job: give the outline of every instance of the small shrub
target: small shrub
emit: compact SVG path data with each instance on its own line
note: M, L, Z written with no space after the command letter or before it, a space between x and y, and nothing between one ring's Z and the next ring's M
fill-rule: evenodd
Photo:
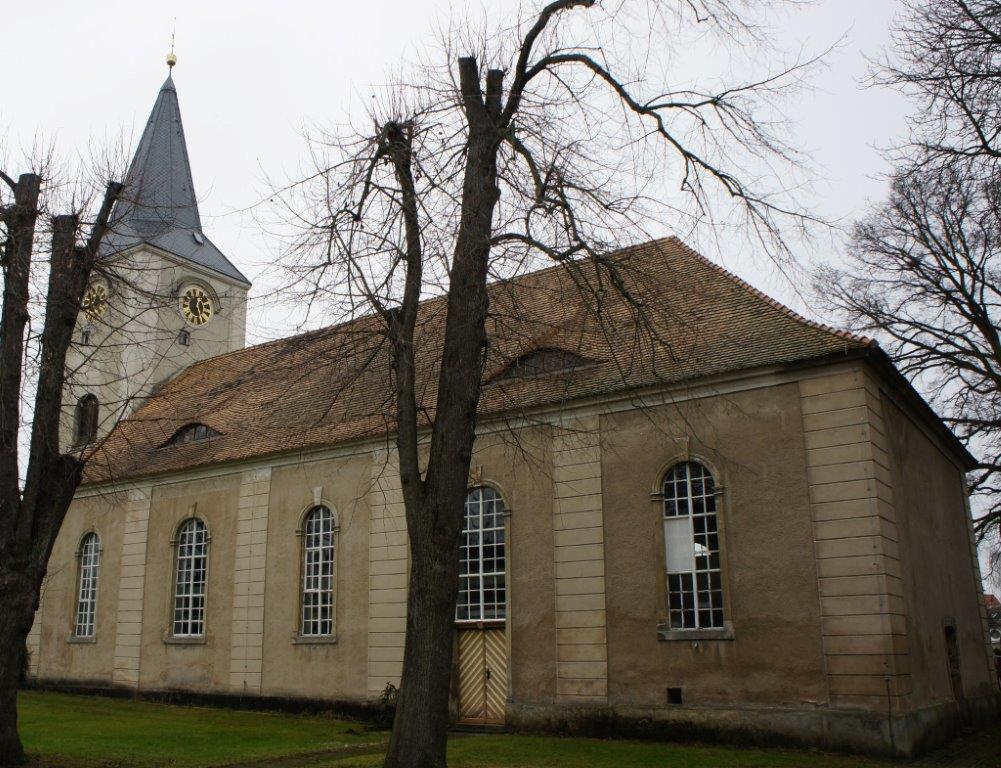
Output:
M377 721L383 727L391 727L395 713L399 692L398 688L391 683L387 683L379 699Z

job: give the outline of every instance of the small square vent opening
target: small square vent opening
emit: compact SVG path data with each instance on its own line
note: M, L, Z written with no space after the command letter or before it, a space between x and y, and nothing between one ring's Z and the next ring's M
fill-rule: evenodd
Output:
M683 702L682 691L682 687L667 687L667 703L670 705L681 705Z

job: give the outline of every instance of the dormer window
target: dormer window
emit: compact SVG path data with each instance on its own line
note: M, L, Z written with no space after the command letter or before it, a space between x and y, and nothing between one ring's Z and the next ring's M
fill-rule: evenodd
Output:
M218 436L219 433L207 425L200 423L192 423L181 427L174 434L162 447L165 447L189 443L201 441Z
M513 361L510 365L494 378L494 381L531 378L541 376L570 372L594 362L567 350L559 348L540 348L525 354Z

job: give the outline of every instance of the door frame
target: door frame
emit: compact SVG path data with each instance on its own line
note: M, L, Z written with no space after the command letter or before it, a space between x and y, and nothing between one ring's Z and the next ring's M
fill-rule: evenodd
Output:
M503 517L504 521L505 565L505 619L454 622L455 631L453 642L453 691L456 708L456 721L465 724L478 724L473 719L462 719L459 715L460 700L458 680L459 650L458 635L459 631L473 629L504 629L506 657L506 703L513 701L512 646L511 618L512 614L512 507L509 503L509 495L501 484L491 479L484 479L481 465L470 470L470 480L466 493L478 487L490 487L499 494L504 504ZM503 721L506 723L506 706Z
M506 722L506 705L510 700L511 683L510 676L511 665L510 654L510 639L507 630L507 622L503 620L492 620L490 621L471 621L456 623L455 662L456 676L455 694L456 710L456 722L463 725L504 726ZM505 695L505 707L498 720L489 719L485 717L463 717L461 713L462 702L461 697L461 682L458 675L458 671L460 659L459 638L459 632L483 632L504 630L506 688Z

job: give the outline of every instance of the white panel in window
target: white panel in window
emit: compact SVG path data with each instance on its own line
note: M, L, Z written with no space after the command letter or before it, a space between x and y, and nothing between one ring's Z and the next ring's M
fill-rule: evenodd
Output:
M683 517L665 518L664 523L666 558L666 569L668 573L687 573L694 570L693 533L692 517Z

